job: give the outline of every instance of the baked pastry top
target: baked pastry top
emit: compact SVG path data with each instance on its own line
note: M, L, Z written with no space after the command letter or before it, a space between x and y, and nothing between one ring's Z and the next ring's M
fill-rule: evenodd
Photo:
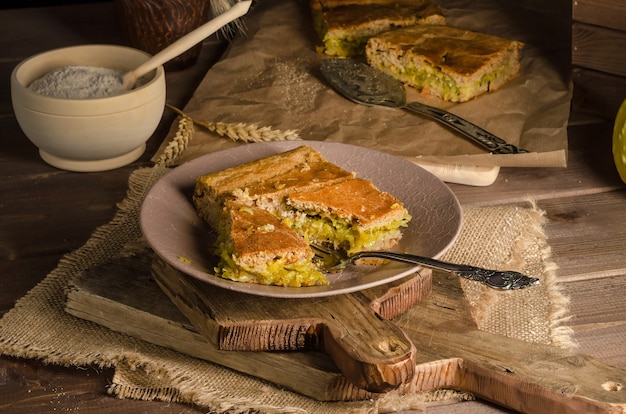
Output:
M366 46L366 57L369 64L418 89L452 102L464 102L486 92L493 91L501 87L517 75L520 67L520 53L524 43L483 33L447 26L416 25L386 32L370 38Z

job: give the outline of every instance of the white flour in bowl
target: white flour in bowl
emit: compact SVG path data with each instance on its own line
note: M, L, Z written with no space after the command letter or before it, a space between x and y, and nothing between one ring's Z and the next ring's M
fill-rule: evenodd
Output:
M56 98L77 99L86 99L101 98L113 96L123 93L125 91L123 87L123 72L109 68L86 66L65 66L49 72L40 78L32 82L29 88L33 91L40 94Z

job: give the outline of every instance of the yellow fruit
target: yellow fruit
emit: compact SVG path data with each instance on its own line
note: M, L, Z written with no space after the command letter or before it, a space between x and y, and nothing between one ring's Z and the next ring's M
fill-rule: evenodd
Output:
M615 165L622 180L626 183L626 100L625 100L618 111L614 125L613 136L613 146L612 146Z

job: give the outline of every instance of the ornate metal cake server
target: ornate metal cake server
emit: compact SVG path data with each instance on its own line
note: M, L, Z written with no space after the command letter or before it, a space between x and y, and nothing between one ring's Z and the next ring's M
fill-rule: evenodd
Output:
M504 141L504 140L464 119L447 111L417 102L407 103L403 83L389 75L366 64L351 59L333 58L322 62L320 69L325 78L337 91L350 100L361 104L405 109L435 120L460 133L488 151L497 154L515 154L528 152Z

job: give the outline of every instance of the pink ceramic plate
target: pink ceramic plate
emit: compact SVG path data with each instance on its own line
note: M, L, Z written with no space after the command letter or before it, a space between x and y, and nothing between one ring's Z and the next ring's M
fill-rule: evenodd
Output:
M140 220L142 230L147 241L157 254L173 267L193 277L219 287L256 295L287 298L321 297L357 291L393 281L416 272L421 267L398 263L391 263L376 267L349 268L340 273L329 274L330 285L313 287L291 288L234 282L215 276L212 271L218 260L211 252L215 234L197 215L191 200L195 180L197 176L289 150L304 144L314 147L328 160L373 182L378 188L394 195L402 201L413 217L396 250L434 258L438 258L446 252L457 238L462 224L462 214L458 201L447 185L425 170L406 160L381 152L361 147L338 143L311 141L285 141L279 142L249 144L206 155L181 165L160 179L149 192L142 206Z

